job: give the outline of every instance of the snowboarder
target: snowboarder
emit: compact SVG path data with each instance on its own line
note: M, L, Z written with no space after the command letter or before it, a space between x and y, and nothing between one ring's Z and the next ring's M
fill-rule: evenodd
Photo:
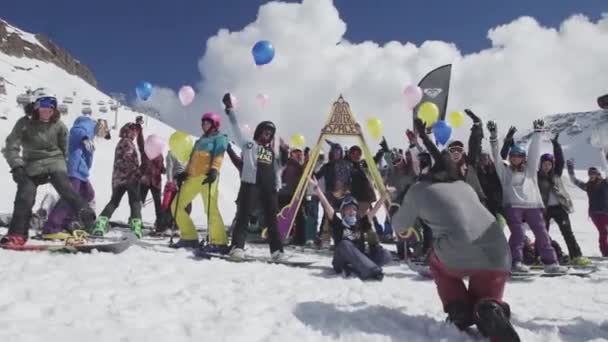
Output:
M568 249L571 264L584 266L592 263L588 258L584 258L572 230L569 215L573 210L573 205L562 181L562 175L565 162L563 152L560 143L558 142L559 134L558 132L551 141L553 148L553 154L548 153L544 154L540 157L540 168L538 171L538 183L540 192L545 208L544 216L547 230L549 230L551 218L557 223Z
M88 116L79 116L75 121L73 127L70 129L68 147L68 161L67 168L70 181L73 190L81 196L83 200L89 203L93 203L95 196L95 192L89 180L90 172L93 161L93 156L95 149L94 141L95 137L96 122ZM71 231L81 228L70 205L64 200L60 200L49 214L48 219L44 225L42 231L44 239L55 240L64 240L72 236Z
M510 148L509 155L510 166L501 163L501 156L498 149L497 130L495 122L489 121L487 126L491 135L490 140L493 156L496 161L495 165L503 190L503 202L505 209L507 223L511 233L509 240L513 262L512 267L515 272L529 272L529 267L523 264L524 231L523 220L527 222L535 236L537 249L545 266L545 273L561 273L566 272L567 268L559 266L555 249L551 246L549 235L546 229L543 214L544 207L538 184L537 173L540 162L540 134L544 128L544 122L537 119L534 123L534 130L529 147L529 153L520 145L514 145Z
M351 180L351 195L358 201L360 210L358 213L361 217L365 216L371 207L371 204L376 201L376 194L368 176L368 166L365 160L362 159L362 151L360 147L356 145L354 145L349 148L349 154L348 152L349 159L352 163Z
M599 245L602 256L608 257L608 180L602 177L600 171L595 167L590 167L588 170L589 179L586 183L575 177L574 170L574 162L570 159L567 163L568 171L571 181L578 187L587 193L589 204L588 212L599 233Z
M204 251L224 254L228 252L228 240L223 219L218 207L218 199L219 173L229 141L226 135L220 132L221 118L216 113L208 112L203 115L201 119L202 135L196 142L184 173L177 175L178 182L182 182L180 189L172 203L171 208L176 214L176 223L180 231L181 239L171 247L180 248L196 248L200 245L197 231L191 218L186 209L197 195L202 197L208 221L209 242L202 247Z
M138 124L132 123L127 123L120 129L119 134L120 139L116 147L113 167L112 182L112 193L110 201L105 207L99 216L92 232L93 235L99 236L103 236L109 227L109 221L112 215L119 205L122 198L126 192L128 194L130 209L131 211L129 224L134 235L140 239L143 235L142 228L141 213L142 203L141 203L140 180L141 176L139 151L134 142L139 132Z
M231 100L231 96L228 92L223 98L226 113L231 123L236 140L242 150L240 158L236 162L239 167L241 178L241 183L237 199L237 210L232 237L232 244L230 252L230 256L236 259L241 259L245 257L244 248L246 236L246 228L250 215L255 208L257 203L261 205L266 222L271 258L276 261L281 261L286 259L278 230L276 216L278 212L278 199L277 192L280 187L280 180L277 175L281 166L274 148L274 139L277 127L270 121L263 121L258 124L254 132L253 140L245 139L242 135Z
M95 213L88 205L72 188L68 177L66 160L68 156L67 139L68 131L65 125L60 119L61 114L57 109L57 98L47 90L42 88L35 91L33 104L27 107L32 110L25 116L19 119L6 139L5 146L2 151L5 158L11 169L12 177L17 186L12 218L7 235L0 239L0 244L11 246L20 246L25 244L29 236L29 226L38 186L49 182L59 194L73 209L84 226L88 228L95 223Z
M417 220L423 221L433 232L434 241L429 258L431 271L442 303L449 320L460 329L464 330L475 323L483 335L502 341L519 341L519 337L510 322L510 306L503 301L503 295L511 264L511 257L506 239L501 226L479 200L478 195L471 186L461 180L460 167L447 156L436 162L444 164L439 168L435 168L428 177L413 185L408 191L400 208L393 218L393 226L396 232L401 233L414 225ZM469 280L468 290L463 280L466 276Z
M367 211L365 216L359 214L360 207L356 199L352 196L346 196L342 201L338 212L334 208L319 187L316 179L311 177L310 182L315 188L331 227L335 248L332 265L337 274L344 272L348 273L353 272L363 280L383 280L382 266L393 260L390 253L381 246L371 225L371 221L382 205L383 200L377 201L373 209ZM365 243L367 239L369 247L369 252L365 254Z

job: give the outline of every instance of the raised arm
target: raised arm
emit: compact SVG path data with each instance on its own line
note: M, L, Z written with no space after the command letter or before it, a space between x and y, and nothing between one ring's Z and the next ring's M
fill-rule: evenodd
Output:
M586 183L576 178L574 171L574 163L571 159L567 161L567 166L569 177L572 183L581 189L581 190L586 191L587 189Z
M483 129L482 123L481 119L470 110L465 108L465 113L472 119L473 123L470 136L469 135L468 148L467 161L469 165L476 167L478 164L482 149Z
M555 174L561 177L563 173L565 162L563 151L561 145L558 141L559 136L558 132L552 140L551 140L553 147L553 152L555 161L554 164L554 170Z
M314 177L310 177L310 184L312 184L317 195L324 209L324 212L328 220L332 219L335 213L335 211L331 205L321 189L319 188L317 179L313 176Z
M441 152L439 150L426 133L426 129L425 125L421 119L417 118L414 122L417 134L418 134L427 150L435 161L436 163L440 163L442 160Z
M506 160L507 159L510 148L514 145L514 139L513 137L517 130L513 125L509 129L507 134L503 142L503 143L502 147L500 151L500 155L502 160ZM495 163L496 162L500 159L495 159Z
M495 121L487 121L487 128L490 133L490 140L492 155L494 159L495 163L495 168L498 176L501 182L504 182L506 170L503 160L500 153L498 149L497 128Z
M541 140L541 135L544 129L544 120L535 120L533 126L534 124L534 132L532 135L527 154L528 154L526 164L526 172L528 177L537 177L537 173L540 165L540 154L541 148L540 144Z

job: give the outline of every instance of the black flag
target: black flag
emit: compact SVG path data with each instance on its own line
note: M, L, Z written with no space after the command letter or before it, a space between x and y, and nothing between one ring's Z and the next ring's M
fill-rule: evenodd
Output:
M422 89L423 95L421 102L413 109L413 119L416 119L419 106L426 101L434 103L437 107L439 111L439 120L444 120L446 115L447 106L449 91L449 87L451 75L451 63L437 68L433 70L423 77L418 86Z
M608 109L608 94L598 97L597 101L600 108L604 109Z

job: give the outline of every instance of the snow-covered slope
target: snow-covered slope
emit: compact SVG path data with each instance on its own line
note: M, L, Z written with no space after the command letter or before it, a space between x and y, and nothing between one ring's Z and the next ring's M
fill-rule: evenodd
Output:
M58 255L0 250L0 341L216 341L245 342L270 341L470 341L479 339L460 332L446 322L433 282L421 279L401 264L385 267L386 278L381 282L364 283L355 278L344 278L330 271L330 258L322 256L311 256L318 264L305 270L257 263L231 263L216 260L196 262L187 252L161 253L134 246L122 254ZM508 283L504 299L511 304L514 323L524 341L608 341L607 262L591 278L561 277ZM6 79L7 95L0 97L0 114L9 118L0 122L0 142L23 113L14 99L27 88L47 87L56 92L60 99L69 96L75 98L63 120L70 126L81 110L83 100L90 100L95 118L104 118L113 125L113 113L101 114L96 104L101 100L108 103L109 97L75 76L70 75L52 64L0 54L0 75ZM576 117L584 132L574 135L561 135L568 155L574 157L581 169L598 162L600 156L588 145L589 127L595 126L595 119L587 120L585 115L571 114L566 120L559 117L547 121L549 125L569 127L570 116ZM109 200L111 171L117 131L112 131L112 141L98 140L92 179L97 192L97 212ZM573 198L576 210L571 218L576 236L585 255L598 255L597 232L586 214L586 194L567 183L568 190ZM227 162L222 169L220 199L220 207L227 223L232 219L238 179L237 171ZM4 194L0 204L0 212L11 212L15 189L6 162L0 162L0 186ZM167 138L174 130L160 122L150 118L144 132ZM137 113L120 108L119 125L134 120ZM129 216L126 200L114 216L124 221ZM205 225L199 200L193 214L196 223ZM250 253L268 254L267 247L250 247ZM557 228L551 226L552 237L565 246ZM144 209L146 219L153 220L152 205ZM40 194L50 189L43 187Z
M16 101L18 95L25 93L27 89L33 90L40 87L48 88L55 93L60 101L69 96L74 102L68 105L68 113L61 118L69 128L83 109L82 101L90 100L94 118L104 118L111 127L114 123L114 112L100 113L98 102L103 100L107 105L111 98L78 77L70 74L53 64L26 58L17 58L0 53L0 76L5 79L6 95L0 95L0 114L7 117L7 121L0 121L0 141L3 146L4 141L17 119L23 115L23 111ZM117 130L112 130L112 140L97 139L94 165L92 172L92 182L95 188L97 211L101 211L111 197L111 176L114 157L114 149L118 140ZM220 180L220 206L228 224L232 218L235 210L234 202L238 188L238 173L228 160L222 168ZM0 162L0 174L6 175L0 179L0 185L7 199L0 202L0 212L10 212L12 208L12 201L16 188L10 177L8 165L4 160ZM156 134L168 140L174 129L153 118L148 118L144 130L144 135ZM118 109L118 129L126 122L134 122L136 116L141 114L122 107ZM196 200L193 215L197 225L205 225L201 200ZM112 219L125 220L129 217L128 203L126 198ZM153 204L144 207L144 221L152 222L154 218ZM39 192L39 199L45 192L50 191L50 186L42 186ZM198 117L193 120L193 125L199 125Z

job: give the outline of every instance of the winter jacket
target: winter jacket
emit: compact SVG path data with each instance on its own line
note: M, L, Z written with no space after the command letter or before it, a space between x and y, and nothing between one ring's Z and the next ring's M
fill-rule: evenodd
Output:
M129 138L129 132L131 123L126 123L121 129L119 134L120 138L115 150L115 154L112 178L112 187L116 188L140 182L141 175L139 151L133 140Z
M500 180L496 171L496 168L493 164L485 167L478 164L477 170L477 174L481 187L483 191L486 196L486 205L491 211L495 211L502 207L503 200L502 191L502 186Z
M157 189L161 189L162 185L162 176L166 171L164 164L164 159L162 154L151 160L144 154L142 157L141 173L142 172L141 184L148 187L152 187Z
M559 205L560 206L569 213L573 213L573 204L571 199L565 188L562 180L562 176L565 163L562 149L560 145L557 141L552 141L553 146L554 164L553 169L548 174L542 173L542 164L540 167L537 175L539 188L542 199L545 206Z
M343 221L340 213L335 212L330 222L332 237L336 245L343 240L351 240L360 251L364 252L365 248L365 234L372 231L370 222L367 216L359 218L355 226L346 225Z
M532 136L528 151L527 159L524 166L523 171L517 171L501 162L501 158L497 140L490 140L494 160L496 169L503 191L503 203L505 207L524 208L544 208L543 202L538 185L537 174L538 167L540 163L540 133L534 132Z
M5 145L2 152L11 169L18 167L23 167L29 176L33 176L56 172L67 172L67 146L68 130L64 123L60 120L53 123L47 123L32 119L24 116L18 120L10 133L6 138Z
M236 143L241 147L241 156L237 160L233 160L233 163L237 164L239 171L240 169L241 182L252 184L257 184L258 170L258 158L270 159L273 170L273 181L276 192L280 189L281 183L278 173L282 167L280 162L280 158L275 158L278 154L277 152L269 148L258 145L256 141L244 138L239 127L235 112L231 109L227 114L229 118L235 138Z
M173 154L170 150L167 154L165 161L166 165L166 174L167 182L173 182L176 175L181 173L185 171L185 167L186 167L185 163L180 162Z
M95 131L96 121L87 116L80 116L75 121L69 133L68 156L68 163L67 165L69 177L78 179L85 182L89 180L89 173L93 160L93 152L86 149L83 141L86 140L93 142L95 137Z
M589 214L608 214L608 179L602 179L601 181L593 183L589 182L584 182L576 178L573 168L568 170L571 181L578 187L587 193L588 197L589 204L588 211Z
M369 178L368 175L367 165L362 161L360 162L352 162L351 183L351 195L356 198L360 202L367 202L371 203L377 200L376 196L375 191Z
M214 169L220 171L224 156L228 146L228 139L226 135L216 132L209 135L204 135L199 138L194 145L191 156L186 168L187 173L190 177L194 177L206 175L211 169Z
M511 259L510 250L501 226L485 207L480 202L477 195L471 187L463 181L445 182L434 182L422 181L412 186L407 193L400 208L392 219L393 229L400 234L416 224L418 218L432 230L434 252L447 267L454 269L493 270L508 271L511 267Z
M300 164L297 160L293 159L289 159L286 164L281 174L281 180L282 186L280 190L280 193L287 196L287 195L291 196L294 194L300 180L303 174L304 166Z
M482 148L483 130L481 122L478 122L473 125L471 129L471 133L469 137L468 146L468 154L462 157L466 159L466 168L465 168L463 180L473 188L477 194L480 201L485 204L487 197L481 185L477 171Z
M338 159L329 162L323 165L318 172L314 173L317 179L323 179L325 182L325 189L326 193L330 193L340 198L344 196L345 193L350 193L352 184L352 179L353 165L351 161L344 159Z

